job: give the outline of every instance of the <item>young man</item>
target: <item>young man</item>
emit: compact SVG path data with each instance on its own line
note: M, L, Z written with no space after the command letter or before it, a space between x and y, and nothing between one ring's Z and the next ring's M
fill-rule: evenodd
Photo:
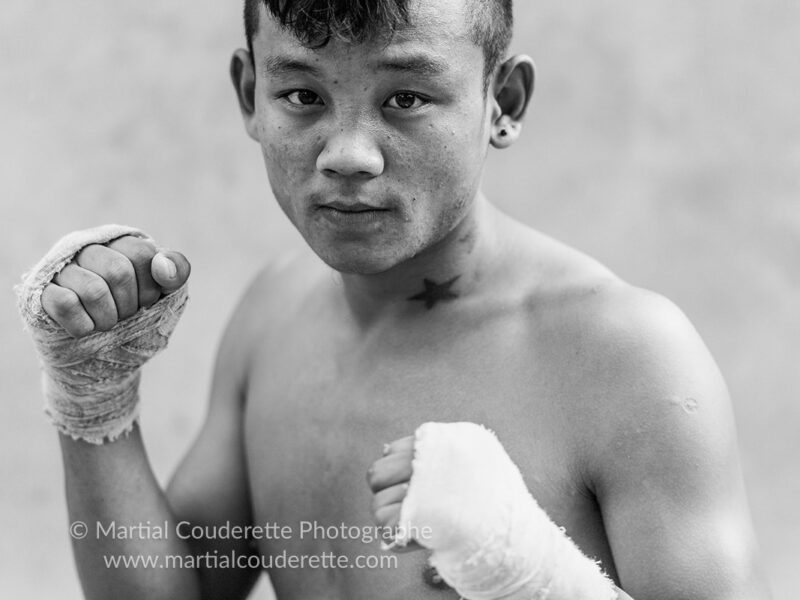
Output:
M275 197L314 253L266 266L242 298L221 345L206 424L164 493L152 475L137 427L99 446L61 422L67 489L71 521L126 524L165 523L172 535L89 535L73 544L83 585L89 598L245 598L260 570L220 567L207 557L190 568L108 569L103 554L226 556L337 556L351 561L336 566L268 569L278 598L458 598L428 566L426 551L390 554L397 561L384 568L358 568L356 559L382 551L347 528L397 524L414 474L414 432L425 422L474 422L493 429L541 509L632 598L726 600L766 598L740 473L732 413L724 382L696 332L676 307L655 294L626 285L597 262L502 215L479 191L488 147L506 148L517 139L533 88L533 64L526 56L505 57L511 23L510 0L248 1L246 9L250 49L235 52L231 71L248 135L260 144ZM78 341L108 335L182 288L190 272L186 259L133 235L117 234L83 247L42 291L43 310ZM220 534L221 527L275 524L247 535ZM68 397L50 413L72 415Z

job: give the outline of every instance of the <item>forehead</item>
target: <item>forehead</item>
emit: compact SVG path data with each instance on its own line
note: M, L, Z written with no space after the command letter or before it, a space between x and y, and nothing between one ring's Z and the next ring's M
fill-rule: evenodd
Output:
M360 48L366 56L373 56L398 53L429 53L437 56L445 62L474 61L476 52L482 54L482 49L476 46L471 35L469 5L475 0L408 0L408 23L400 26L391 36L366 42ZM272 16L262 2L260 6L259 29L253 41L253 48L257 59L262 60L281 53L300 54L313 54L320 58L340 54L351 54L360 47L333 38L324 46L317 48L306 46L288 29L283 28Z

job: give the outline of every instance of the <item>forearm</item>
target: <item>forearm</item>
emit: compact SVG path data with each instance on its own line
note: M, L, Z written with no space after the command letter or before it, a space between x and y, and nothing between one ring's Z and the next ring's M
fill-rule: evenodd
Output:
M190 550L186 542L175 535L175 517L150 467L138 428L136 426L130 434L105 445L95 445L60 435L64 466L67 502L70 523L81 522L86 524L86 536L80 540L73 534L73 548L80 578L87 599L116 597L128 599L145 598L149 600L163 598L178 600L200 598L200 577L195 569L109 566L105 562L107 556L152 557L163 567L166 555L189 555ZM168 526L162 535L153 535L155 527L162 528L166 522Z

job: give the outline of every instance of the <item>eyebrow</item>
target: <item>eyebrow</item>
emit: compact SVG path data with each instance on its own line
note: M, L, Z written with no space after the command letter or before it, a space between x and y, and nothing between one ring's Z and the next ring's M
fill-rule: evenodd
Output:
M267 58L264 62L263 66L265 74L275 76L289 75L299 73L305 73L319 78L322 74L320 70L312 65L304 61L281 56Z
M448 69L446 62L429 56L421 55L413 55L405 57L389 58L381 60L377 63L378 70L400 73L409 73L421 76L433 76L445 73ZM301 73L310 75L318 78L322 76L322 71L316 67L302 60L284 56L273 56L266 59L263 63L264 73L273 76L284 76Z
M425 76L440 75L448 70L447 64L443 61L429 56L421 55L414 55L410 56L383 60L378 63L378 69L396 72L405 72Z

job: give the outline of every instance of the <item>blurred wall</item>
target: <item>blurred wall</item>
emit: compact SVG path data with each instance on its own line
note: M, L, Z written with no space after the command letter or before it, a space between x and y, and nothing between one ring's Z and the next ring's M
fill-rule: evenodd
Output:
M484 185L491 199L518 218L597 257L627 280L670 296L687 312L718 359L734 398L753 514L775 598L790 598L800 584L800 523L796 509L800 494L797 460L800 423L800 315L800 73L795 62L800 53L800 1L767 1L533 2L517 1L516 47L533 55L538 65L537 92L522 143L491 158ZM105 222L133 223L192 258L192 301L168 351L146 369L143 428L156 474L165 482L202 420L215 346L235 301L259 263L300 240L272 200L257 147L244 134L226 72L230 51L241 43L239 2L165 0L149 3L121 0L111 3L6 0L0 13L0 206L4 235L0 240L0 324L5 418L0 435L0 579L6 587L2 595L17 598L80 598L69 547L57 438L41 414L36 360L16 315L11 286L57 237L69 230Z

